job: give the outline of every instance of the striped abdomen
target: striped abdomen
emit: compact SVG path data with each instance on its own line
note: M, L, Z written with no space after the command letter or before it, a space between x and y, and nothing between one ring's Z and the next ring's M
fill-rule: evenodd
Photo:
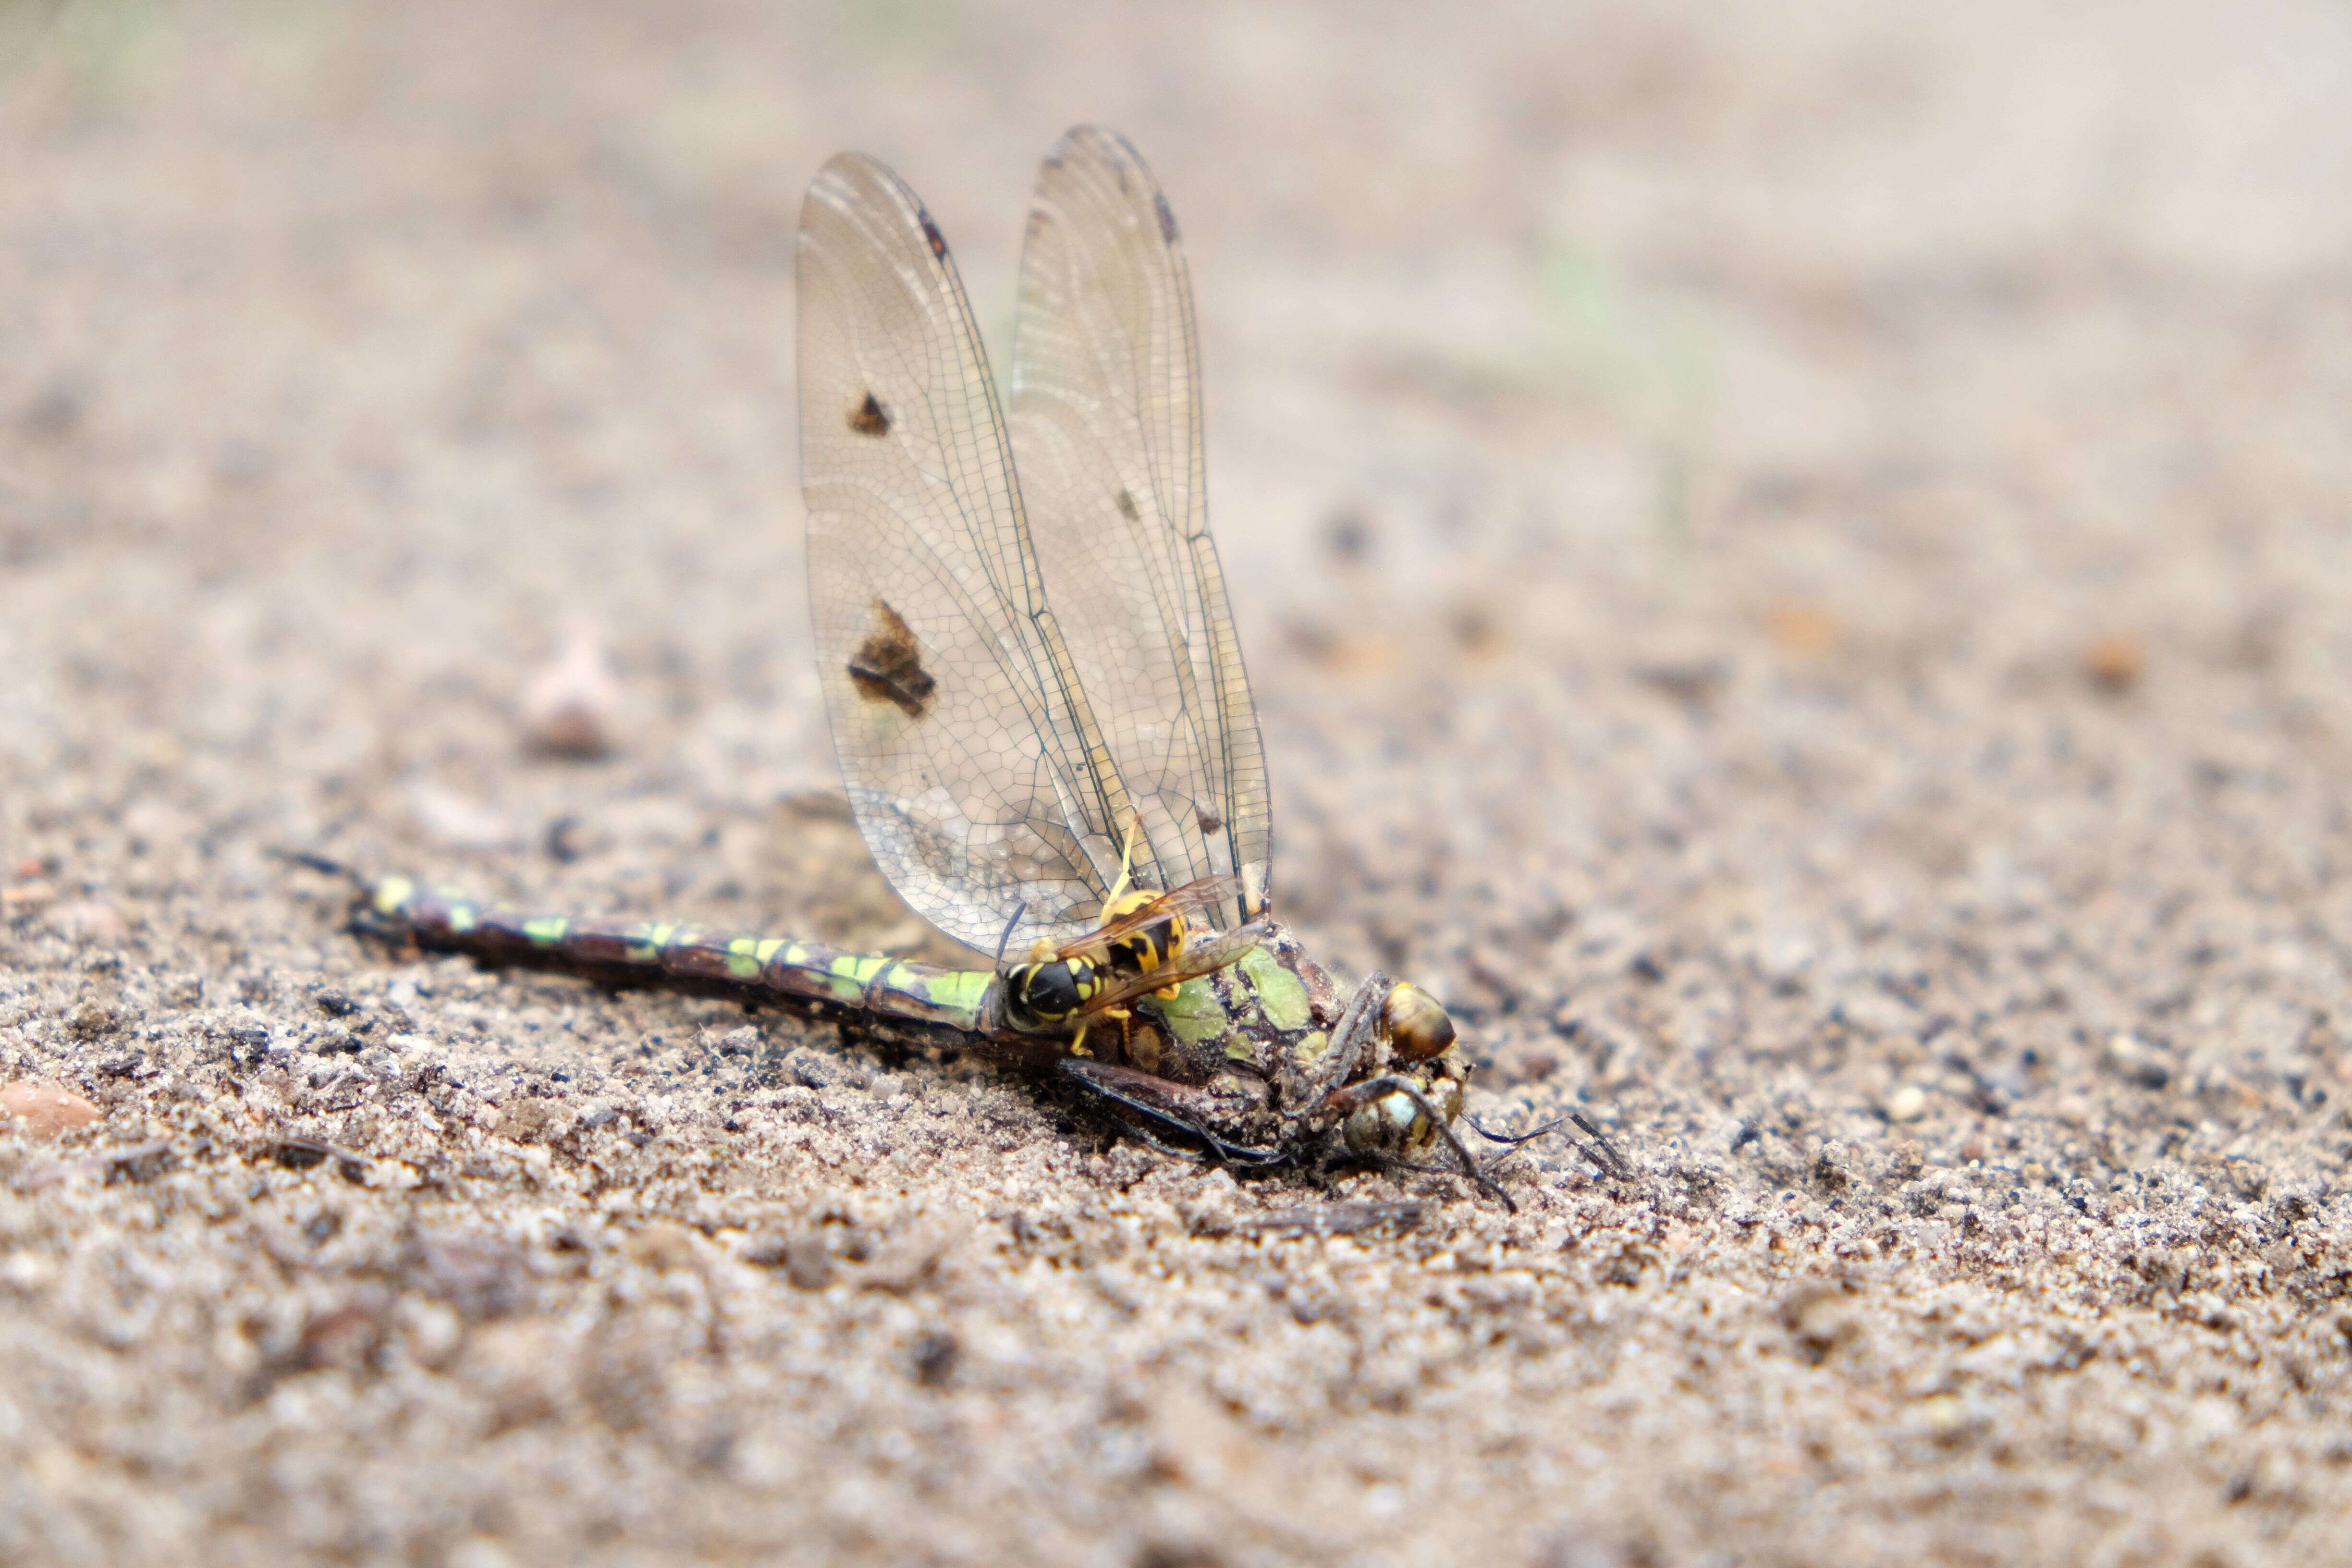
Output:
M469 953L488 960L553 964L620 980L635 976L833 1004L978 1035L1000 1030L1003 1009L994 976L987 971L947 969L784 938L717 932L680 923L603 921L562 916L530 916L508 907L483 904L450 889L426 889L406 878L394 877L371 885L364 894L364 921L383 935L409 938L422 947Z

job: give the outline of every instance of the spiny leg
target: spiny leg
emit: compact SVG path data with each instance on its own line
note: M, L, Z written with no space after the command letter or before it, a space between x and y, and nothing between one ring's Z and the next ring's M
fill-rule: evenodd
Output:
M1140 1093L1120 1085L1119 1079L1159 1085L1166 1082L1133 1069L1117 1068L1087 1058L1064 1058L1057 1065L1057 1071L1089 1092L1167 1128L1199 1142L1213 1159L1246 1165L1271 1165L1286 1158L1285 1150L1237 1144L1212 1131L1202 1121L1170 1107L1152 1103Z
M1224 1163L1221 1158L1201 1149L1185 1147L1164 1140L1147 1126L1132 1121L1122 1122L1119 1130L1123 1134L1136 1139L1154 1152L1194 1164L1221 1164Z
M1356 1070L1370 1040L1377 1029L1380 1006L1391 985L1386 976L1375 971L1359 984L1332 1035L1330 1047L1325 1054L1319 1077L1307 1094L1305 1110L1310 1112L1328 1105Z
M1548 1134L1570 1122L1589 1137L1590 1142L1572 1137L1568 1141L1602 1171L1617 1180L1631 1182L1634 1173L1606 1137L1579 1112L1570 1111L1530 1131L1518 1134L1496 1133L1465 1113L1464 1118L1476 1133L1491 1142L1510 1145L1513 1152L1526 1143Z

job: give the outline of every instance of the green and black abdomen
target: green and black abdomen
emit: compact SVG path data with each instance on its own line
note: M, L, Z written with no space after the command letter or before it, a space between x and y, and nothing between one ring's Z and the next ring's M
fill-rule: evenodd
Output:
M482 903L451 889L425 889L407 878L391 877L366 889L358 922L379 936L499 963L565 968L616 984L661 981L856 1008L911 1022L987 1035L997 1029L995 977L987 971L946 969L789 938L722 932L677 922L610 921L558 915L530 915L503 905Z

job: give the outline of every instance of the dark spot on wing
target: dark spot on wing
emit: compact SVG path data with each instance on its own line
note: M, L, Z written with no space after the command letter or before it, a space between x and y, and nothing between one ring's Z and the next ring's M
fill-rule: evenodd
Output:
M848 428L857 434L876 437L887 436L891 428L891 420L887 412L872 393L868 392L859 405L852 410L847 416Z
M1223 830L1225 825L1223 818L1212 808L1203 807L1197 810L1196 818L1200 831L1204 835L1213 835Z
M1118 494L1116 503L1119 513L1126 519L1131 521L1139 520L1139 511L1131 492L1123 489Z
M935 258L944 261L949 252L946 241L927 210L919 212L919 218L923 234Z
M912 720L924 717L937 681L921 665L921 650L906 622L885 602L876 599L874 627L845 667L855 689L866 701L889 701Z
M1163 242L1172 246L1178 242L1178 231L1175 218L1163 193L1154 191L1154 204Z

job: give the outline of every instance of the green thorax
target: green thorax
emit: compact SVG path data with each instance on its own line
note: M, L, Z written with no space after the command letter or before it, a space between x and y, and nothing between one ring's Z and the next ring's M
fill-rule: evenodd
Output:
M1148 998L1137 1005L1138 1019L1160 1027L1131 1029L1124 1054L1131 1065L1180 1083L1203 1084L1234 1072L1286 1084L1321 1058L1340 1015L1341 1000L1329 975L1306 954L1286 929L1276 926L1271 938L1221 971L1184 982L1172 999Z

